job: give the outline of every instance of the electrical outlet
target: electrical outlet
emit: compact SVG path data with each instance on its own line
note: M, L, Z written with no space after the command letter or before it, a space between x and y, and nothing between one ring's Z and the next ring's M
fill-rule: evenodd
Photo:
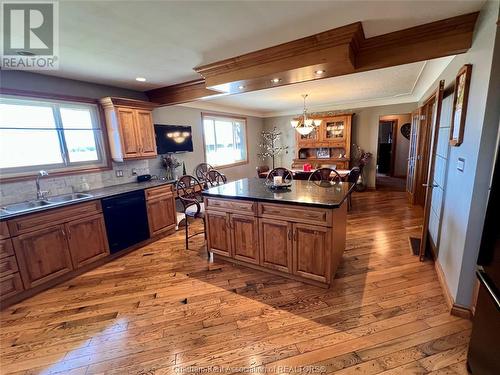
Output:
M136 176L137 174L137 169L136 168L132 168L131 172L133 176Z
M123 170L117 170L115 171L116 177L123 177Z
M465 166L465 159L463 158L458 158L457 166L457 170L461 172L464 172Z

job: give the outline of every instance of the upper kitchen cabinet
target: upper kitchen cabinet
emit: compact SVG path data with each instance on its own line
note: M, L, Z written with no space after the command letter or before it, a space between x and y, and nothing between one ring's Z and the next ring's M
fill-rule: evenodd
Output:
M114 161L122 161L132 159L141 159L153 157L157 155L154 129L152 117L152 111L157 105L150 102L128 99L112 97L101 98L100 102L104 109L111 154Z

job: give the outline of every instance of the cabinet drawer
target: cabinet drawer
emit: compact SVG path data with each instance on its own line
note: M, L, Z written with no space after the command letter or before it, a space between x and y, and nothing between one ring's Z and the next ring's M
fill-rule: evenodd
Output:
M169 185L165 185L145 190L146 198L146 200L150 200L155 198L158 197L166 195L173 194L172 185L168 184Z
M0 298L5 299L11 297L20 292L24 290L23 284L20 276L19 272L17 272L0 278Z
M332 214L330 210L317 208L286 205L281 204L263 203L259 203L258 208L259 217L270 218L295 222L301 222L321 225L329 227L332 222Z
M1 260L0 261L0 277L3 277L16 272L18 271L18 267L17 262L15 256L10 256Z
M0 239L2 239L9 238L10 236L9 229L7 223L7 221L1 221L0 224Z
M243 213L253 214L255 213L256 203L252 201L238 200L230 200L214 198L207 197L205 200L205 205L207 210L211 209L214 210L231 211L239 213Z
M57 208L38 213L25 216L15 219L9 220L9 228L12 236L25 233L62 223L85 216L96 214L101 212L101 207L99 199L86 203L77 204L57 209Z
M8 240L0 240L0 259L10 256L14 254L12 240L10 239L6 239Z

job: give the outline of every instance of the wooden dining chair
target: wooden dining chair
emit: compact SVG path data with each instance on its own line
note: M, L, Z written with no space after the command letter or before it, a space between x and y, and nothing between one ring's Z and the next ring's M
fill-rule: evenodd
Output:
M358 181L361 171L359 167L353 167L347 176L347 182L354 184L349 191L348 196L348 210L349 212L352 208L352 199L351 197L352 193L355 189L356 184Z
M260 178L265 178L270 169L269 166L265 165L264 166L260 166L256 167L257 177Z
M334 169L330 168L318 168L310 175L308 180L311 182L319 183L320 186L325 185L323 186L329 185L336 182L341 182L342 178L338 172Z
M218 171L214 169L210 170L209 170L206 176L207 176L207 180L206 181L208 186L206 187L213 187L225 184L227 182L227 178L225 175Z
M182 205L185 218L185 241L186 249L189 249L189 239L197 235L204 234L206 240L205 219L205 209L201 193L203 189L202 185L196 177L189 175L184 175L179 178L176 184L176 189L178 197ZM204 232L199 232L189 235L189 217L194 219L199 218L203 219L204 228ZM207 247L208 256L210 257L210 253Z

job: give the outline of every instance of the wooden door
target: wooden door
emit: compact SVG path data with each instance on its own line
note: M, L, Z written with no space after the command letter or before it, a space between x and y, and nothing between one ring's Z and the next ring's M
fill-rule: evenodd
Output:
M161 234L175 228L176 224L176 219L175 202L173 194L170 194L162 196L147 201L147 208L149 227L151 237Z
M230 220L231 234L232 254L235 259L257 264L260 262L259 245L258 240L258 223L256 217L246 215L230 214Z
M205 216L206 224L207 240L209 251L213 252L213 253L229 257L231 256L231 242L229 226L229 214L210 211L212 212L206 212Z
M118 108L117 111L119 125L120 129L121 143L123 150L123 154L124 158L132 158L139 157L140 155L139 135L137 131L136 121L136 117L133 109L127 108Z
M328 229L329 228L306 224L296 223L292 225L294 230L293 241L293 274L324 283L329 283L330 273L330 233Z
M136 110L136 116L137 128L139 136L140 142L140 152L142 156L157 156L156 148L156 144L152 116L151 111L141 110Z
M420 126L420 108L412 112L411 130L410 137L409 152L407 162L407 178L406 187L408 200L411 204L415 204L415 193L416 171L416 167L418 147L418 138Z
M435 98L429 113L431 119L430 123L429 132L432 139L432 144L429 144L428 154L427 157L429 161L428 163L427 174L425 178L425 182L422 186L425 188L424 209L424 218L422 230L422 235L419 252L419 257L422 262L424 260L428 239L429 220L430 216L432 193L434 186L433 181L435 162L435 157L437 145L440 119L443 95L444 91L444 80L441 80L438 88L436 91Z
M292 273L292 224L286 221L263 218L259 218L260 254L260 264L265 267L288 273Z
M61 224L18 236L13 239L14 243L14 248L23 282L26 289L37 286L71 271L73 268L64 226L65 225Z
M77 269L85 265L93 262L110 254L109 249L103 215L99 214L71 221L66 224L66 231L68 238L70 252L74 268Z

